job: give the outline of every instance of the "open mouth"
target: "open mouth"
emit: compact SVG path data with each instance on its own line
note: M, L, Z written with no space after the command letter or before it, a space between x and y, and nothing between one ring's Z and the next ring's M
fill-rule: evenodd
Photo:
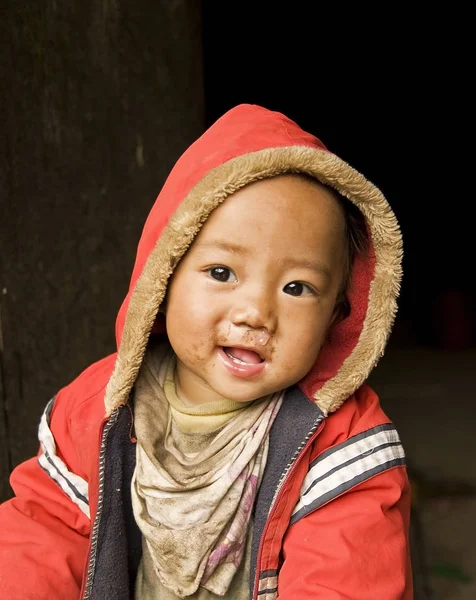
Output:
M261 357L259 353L251 349L235 347L228 347L222 346L218 348L218 355L221 359L225 367L232 376L244 379L253 380L262 376L265 372L268 365L268 361Z
M264 362L264 360L257 352L250 350L242 348L232 347L223 347L224 352L234 363L244 365L254 365L259 364Z

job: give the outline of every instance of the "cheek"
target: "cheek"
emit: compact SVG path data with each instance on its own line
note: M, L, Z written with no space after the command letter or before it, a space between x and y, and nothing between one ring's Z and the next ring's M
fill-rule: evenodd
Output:
M180 330L187 330L184 324L188 325L200 322L203 317L202 312L202 303L196 286L192 278L182 276L173 281L168 294L168 301L166 314L168 327ZM194 290L193 294L191 290Z
M284 339L287 340L286 347L286 356L288 364L294 364L298 370L305 370L305 374L311 369L317 359L320 350L325 341L330 321L330 314L328 315L326 310L325 318L321 315L311 314L303 315L290 320L287 332Z
M191 366L199 364L202 360L203 349L205 345L199 331L196 328L196 322L189 311L184 311L179 307L173 308L167 311L166 320L167 335L170 343L175 353L181 362Z
M175 286L171 289L166 314L166 327L169 340L176 353L183 359L187 356L195 362L202 351L214 339L216 326L213 316L213 309L200 292L200 288L184 282L184 284ZM194 289L194 294L190 293L189 289Z
M296 339L294 346L288 354L291 362L295 364L295 368L299 373L299 379L308 373L315 363L321 346L322 345L318 336L314 335L302 335L301 337Z
M312 346L306 344L306 340L296 340L296 344L288 347L287 351L280 362L280 372L286 386L293 385L305 377L312 369L317 359L319 348L318 344L313 342Z

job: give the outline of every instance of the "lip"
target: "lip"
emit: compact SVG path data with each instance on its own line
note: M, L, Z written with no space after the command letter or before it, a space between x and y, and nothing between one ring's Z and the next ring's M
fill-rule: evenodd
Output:
M257 375L263 371L267 364L266 360L260 363L254 364L243 364L234 362L227 354L224 349L224 347L218 347L218 354L224 365L232 375L242 378L251 378ZM243 346L232 346L235 347L253 351L259 354L254 348Z
M267 357L265 353L265 349L262 345L258 345L251 343L247 344L237 343L232 343L234 344L229 344L225 346L222 346L222 348L233 348L247 350L256 353L260 357L262 361L266 361Z

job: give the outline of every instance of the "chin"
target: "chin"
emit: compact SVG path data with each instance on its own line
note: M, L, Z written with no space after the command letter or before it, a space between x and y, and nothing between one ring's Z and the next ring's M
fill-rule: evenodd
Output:
M230 387L223 389L223 395L220 391L220 395L230 400L237 402L241 402L245 403L250 402L269 395L273 393L278 390L258 390L254 392L252 391L231 391Z

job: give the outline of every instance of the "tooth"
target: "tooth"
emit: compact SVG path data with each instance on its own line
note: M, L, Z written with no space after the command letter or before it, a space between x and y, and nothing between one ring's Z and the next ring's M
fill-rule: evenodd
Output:
M233 356L226 351L225 352L230 359L232 359L232 361L238 364L249 364Z

